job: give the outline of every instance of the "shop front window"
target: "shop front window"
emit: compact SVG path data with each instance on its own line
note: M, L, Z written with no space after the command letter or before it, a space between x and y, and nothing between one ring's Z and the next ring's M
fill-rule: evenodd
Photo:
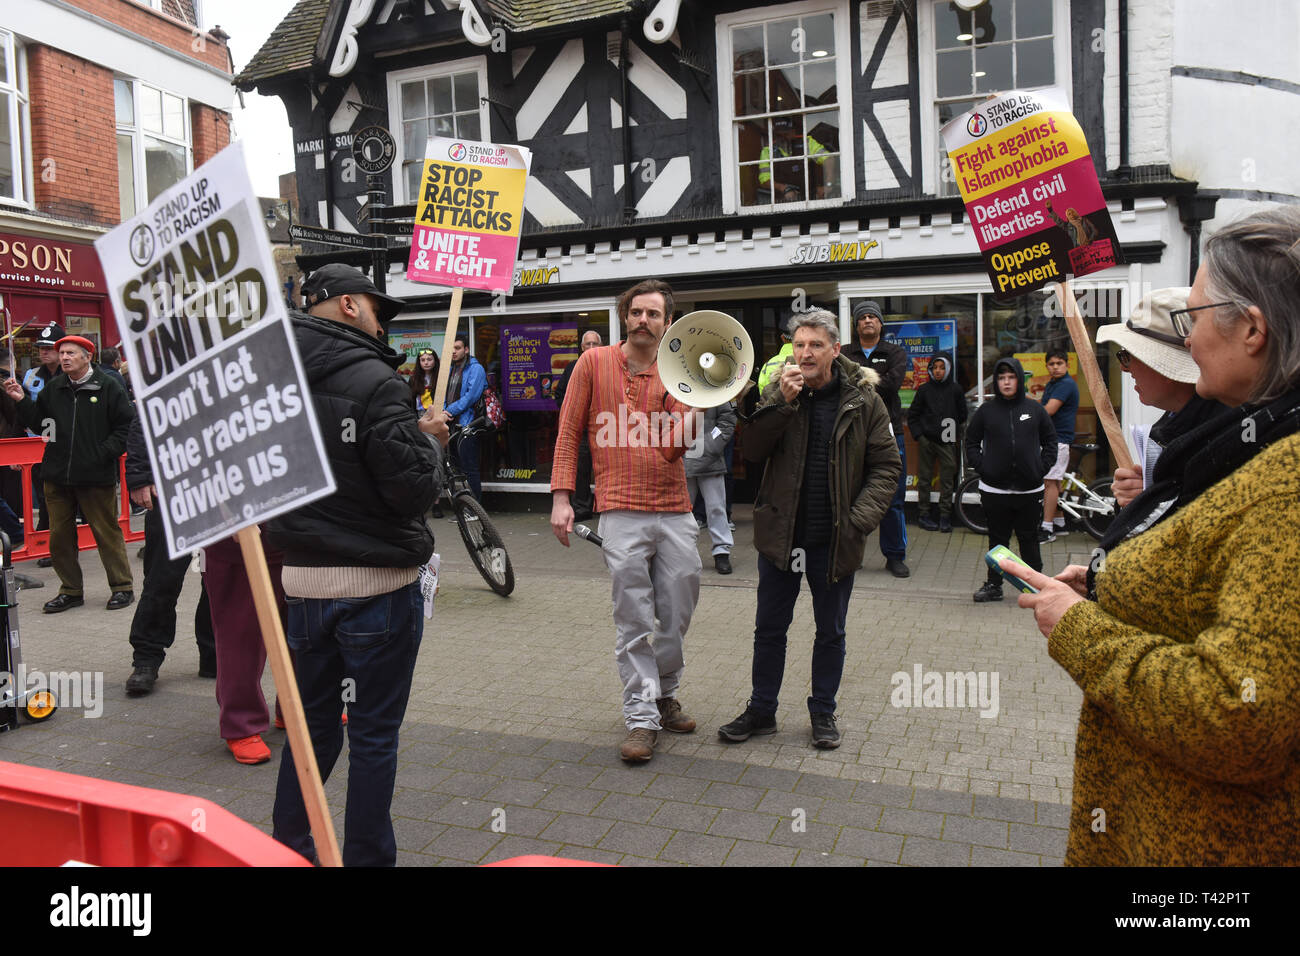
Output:
M473 318L472 354L486 369L488 383L501 397L507 425L482 443L481 473L484 482L550 484L560 405L557 395L567 383L565 373L581 354L581 342L591 331L599 335L601 345L609 345L609 314L607 310L556 312L504 316L487 314Z
M1046 353L1052 349L1063 349L1069 354L1069 373L1079 387L1080 401L1076 422L1076 444L1095 443L1103 445L1102 452L1079 461L1079 474L1089 480L1112 469L1104 433L1098 420L1094 398L1082 373L1060 305L1053 292L1037 292L1022 297L1014 303L1000 303L989 293L983 297L983 401L994 395L993 370L999 358L1014 357L1019 360L1027 376L1026 388L1030 397L1040 401L1049 379L1046 367ZM1095 342L1099 325L1120 320L1123 316L1121 290L1117 288L1095 287L1076 289L1076 295L1091 341ZM1120 369L1110 358L1110 351L1103 346L1095 352L1113 404L1118 408L1120 400Z
M399 187L408 202L415 202L425 159L427 141L432 136L476 141L483 140L488 132L485 100L486 81L481 58L439 66L435 71L428 68L389 74L390 108L395 129L399 131Z

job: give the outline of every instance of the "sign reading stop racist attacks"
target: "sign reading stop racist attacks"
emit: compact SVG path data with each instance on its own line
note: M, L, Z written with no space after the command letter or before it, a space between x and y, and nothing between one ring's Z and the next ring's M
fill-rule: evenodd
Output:
M521 228L525 187L532 153L524 147L432 137L428 141L423 173L420 183L407 277L412 281L495 292L512 293L514 268Z
M242 144L235 143L95 243L109 286L148 447L171 557L178 557L335 491L327 461L256 197L247 170Z
M1009 92L981 104L946 124L941 134L998 300L1007 301L1050 283L1095 272L1120 263L1119 246L1083 133L1071 112L1063 89L1052 88L1031 93Z

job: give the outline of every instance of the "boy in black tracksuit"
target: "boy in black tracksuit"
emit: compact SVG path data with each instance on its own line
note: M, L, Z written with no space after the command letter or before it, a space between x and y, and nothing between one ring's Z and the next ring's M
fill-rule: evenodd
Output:
M1038 538L1038 524L1042 514L1044 484L1043 477L1056 461L1057 447L1055 430L1043 406L1026 396L1022 366L1015 358L1001 358L994 369L995 397L981 406L971 418L966 437L967 460L980 476L981 499L989 525L990 546L1009 545L1012 529L1016 534L1023 563L1039 571L1042 567ZM976 602L1002 600L1001 575L995 568L988 569L988 582L973 595Z
M951 532L952 498L958 464L959 430L968 417L965 396L956 381L952 362L947 353L939 352L932 357L929 364L929 380L917 389L907 415L909 429L918 446L918 506L920 527L930 531ZM936 460L939 468L940 496L936 515L933 506L927 507Z

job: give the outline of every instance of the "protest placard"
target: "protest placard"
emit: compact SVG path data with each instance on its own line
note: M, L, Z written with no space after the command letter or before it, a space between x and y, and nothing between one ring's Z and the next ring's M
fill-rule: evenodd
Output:
M335 488L286 307L279 293L277 274L241 143L236 142L152 202L148 208L94 243L104 270L133 381L170 554L174 559L233 535L238 539L259 623L294 753L298 778L320 858L326 866L342 865L256 524L333 493Z
M1028 93L1012 91L980 104L944 126L941 134L997 299L1007 301L1050 283L1102 270L1120 262L1119 245L1082 130L1071 113L1064 90L1053 88Z
M278 292L275 266L240 142L225 149L188 178L160 194L148 208L96 241L128 360L157 487L171 556L177 558L330 493L335 489L284 302Z
M524 147L432 137L428 140L423 173L420 182L407 277L412 281L504 293L513 292L513 276L522 222L524 192L532 153Z

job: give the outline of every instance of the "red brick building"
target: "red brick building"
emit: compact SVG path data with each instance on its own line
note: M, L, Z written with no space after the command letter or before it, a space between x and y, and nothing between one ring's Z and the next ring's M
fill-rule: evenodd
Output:
M52 320L107 347L120 339L92 242L219 151L230 142L231 64L224 33L201 31L196 0L23 0L0 9L0 291L15 327L31 320L31 329L18 338L16 356L19 373L35 361L30 336Z

